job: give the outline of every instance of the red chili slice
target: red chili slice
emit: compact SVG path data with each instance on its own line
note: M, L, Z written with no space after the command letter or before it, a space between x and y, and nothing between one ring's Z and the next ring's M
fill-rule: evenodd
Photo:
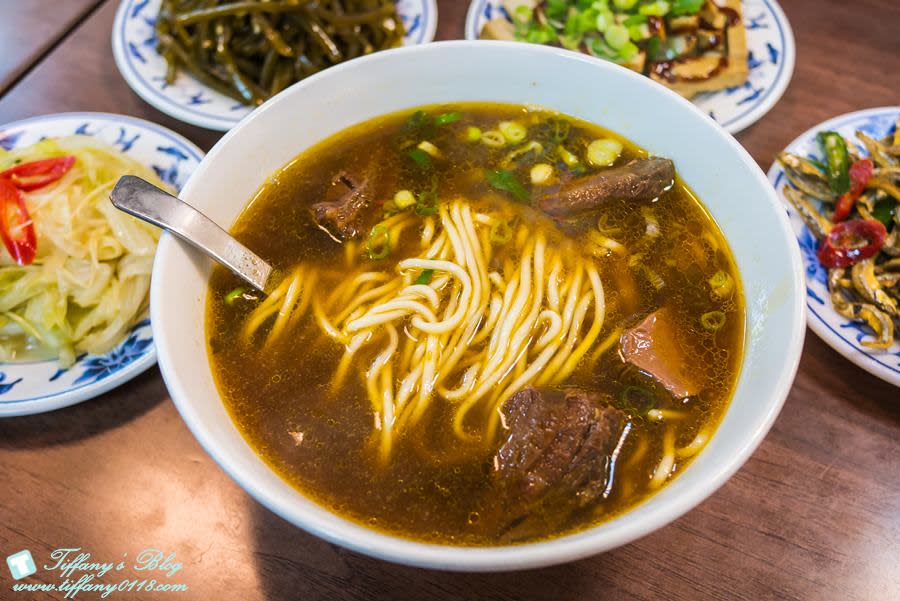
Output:
M76 157L70 155L29 162L17 165L0 173L0 179L7 179L11 181L21 190L30 191L41 188L61 178L74 165Z
M856 202L863 192L867 184L873 173L874 165L870 159L866 158L854 162L849 169L849 175L851 183L850 190L841 196L838 200L831 220L836 223L844 220L850 215Z
M32 263L36 254L36 236L34 226L26 206L24 194L9 180L0 178L0 236L11 257L20 265L28 265Z
M883 223L876 220L869 220L855 219L836 224L820 244L817 255L821 264L827 268L848 267L877 254L882 247L887 236L887 231Z

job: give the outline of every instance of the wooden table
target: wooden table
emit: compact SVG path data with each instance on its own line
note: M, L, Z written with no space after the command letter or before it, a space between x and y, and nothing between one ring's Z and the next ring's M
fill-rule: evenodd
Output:
M810 333L795 385L773 430L750 461L716 494L677 522L624 548L572 564L522 573L459 575L395 566L337 548L293 528L245 495L202 451L180 419L156 369L95 400L56 413L0 421L0 556L28 547L41 564L55 548L80 545L97 559L115 561L149 546L175 552L184 566L179 576L190 588L187 593L131 594L134 599L416 599L735 599L900 600L900 391L856 368ZM827 117L865 107L900 104L900 4L895 0L788 0L784 7L797 35L797 69L787 94L768 116L737 137L765 169L775 153L799 133ZM209 149L220 134L185 125L156 111L131 92L113 64L109 39L117 1L107 0L68 35L56 34L57 46L28 70L0 99L0 123L38 114L72 110L98 110L131 114L164 124ZM466 2L441 0L440 39L461 37ZM0 565L0 599L62 599L59 594L11 592L9 574ZM12 0L0 0L0 23L22 18Z

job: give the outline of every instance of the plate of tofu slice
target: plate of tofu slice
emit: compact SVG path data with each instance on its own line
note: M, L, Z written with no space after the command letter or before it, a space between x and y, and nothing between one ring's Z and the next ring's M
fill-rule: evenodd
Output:
M796 45L787 19L776 0L597 0L590 2L579 0L473 0L469 8L466 25L466 39L491 39L547 44L612 61L638 72L690 99L730 133L740 132L766 114L782 96L793 74Z

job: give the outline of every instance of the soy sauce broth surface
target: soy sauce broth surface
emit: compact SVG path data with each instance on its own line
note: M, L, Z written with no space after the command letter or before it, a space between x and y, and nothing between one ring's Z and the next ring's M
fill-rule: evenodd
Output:
M351 377L336 395L329 386L344 349L322 334L311 318L288 342L267 348L241 342L240 328L254 303L224 300L241 282L222 268L211 277L207 309L207 331L211 365L223 400L247 443L282 477L307 496L340 515L371 528L410 539L445 544L483 546L504 543L483 522L479 509L490 494L491 458L500 442L491 440L464 453L449 431L450 407L439 401L417 429L398 433L389 465L379 466L372 447L373 413L360 377ZM562 527L533 538L550 538L595 525L631 508L655 492L648 484L662 457L665 431L671 427L677 448L687 448L699 433L713 434L736 384L744 343L744 309L738 274L727 244L713 220L681 180L654 203L611 202L587 219L598 220L628 251L598 260L609 306L600 341L615 331L633 327L651 312L665 305L675 317L678 348L702 383L702 392L685 402L673 399L659 384L621 361L616 343L592 361L584 360L567 383L608 393L611 403L629 414L630 430L615 466L609 497L571 516ZM593 125L545 111L500 104L463 104L419 109L381 117L343 131L304 152L267 181L235 223L231 233L284 273L301 260L331 269L345 264L344 248L316 227L310 217L310 204L321 201L335 174L344 171L367 177L377 200L389 201L401 188L419 192L437 189L440 200L460 196L474 201L499 195L484 181L483 169L493 169L517 144L498 149L465 139L470 127L494 131L500 121L528 123L528 136L549 147L565 133L564 147L582 158L590 141L612 137L625 145L617 166L646 153L614 133ZM459 112L459 119L428 133L444 157L423 171L408 157L409 124L419 113L432 117ZM514 161L509 170L529 189L529 168L537 161L551 163L558 172L569 169L561 159L550 155ZM677 412L678 419L656 420L624 392L631 388L652 393L658 410ZM701 315L721 311L725 325L713 332L702 327ZM660 232L651 248L643 247L650 215ZM726 275L734 289L723 301L713 289ZM399 249L372 269L394 270ZM684 470L691 458L677 458L672 477ZM562 235L545 221L533 225L553 229L547 237Z

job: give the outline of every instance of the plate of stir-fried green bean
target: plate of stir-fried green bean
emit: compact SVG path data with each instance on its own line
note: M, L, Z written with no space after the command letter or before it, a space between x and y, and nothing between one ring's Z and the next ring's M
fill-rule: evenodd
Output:
M900 107L882 107L843 115L820 124L800 136L778 155L768 175L788 209L806 265L809 326L828 344L857 365L884 380L900 386Z
M424 43L433 40L437 19L436 0L122 0L114 23L112 37L115 60L123 76L135 92L158 109L184 121L212 129L227 131L257 106L295 82L341 62L391 47Z

